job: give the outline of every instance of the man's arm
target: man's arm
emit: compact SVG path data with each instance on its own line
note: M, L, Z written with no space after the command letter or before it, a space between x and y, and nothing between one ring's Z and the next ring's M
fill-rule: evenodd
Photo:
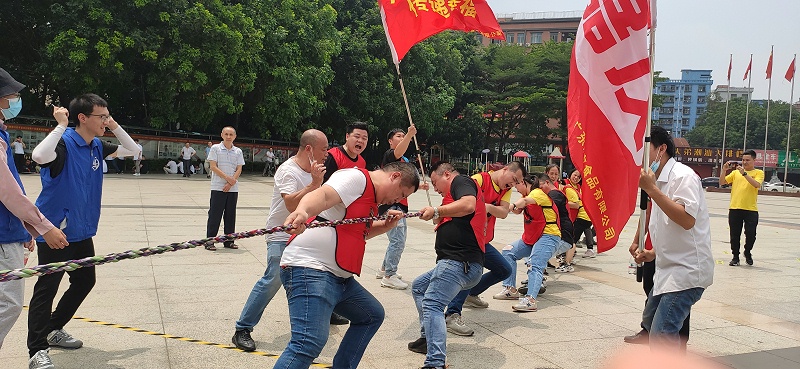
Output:
M676 223L686 230L693 228L696 220L693 216L686 212L685 206L674 201L665 194L659 190L655 183L655 175L649 168L641 170L640 181L640 186L657 205L662 209L669 219Z
M324 185L313 191L302 198L294 212L289 215L284 223L294 227L286 233L295 234L302 233L305 229L305 223L310 217L318 215L321 212L332 207L337 204L342 203L342 200L337 191L332 187L327 185Z
M426 207L421 210L422 214L419 218L426 221L434 218L433 217L438 209L438 218L451 217L451 218L465 216L474 212L476 207L476 197L472 195L466 195L449 204L436 207Z
M510 208L510 204L505 201L501 201L499 205L486 204L486 209L488 213L500 219L504 219L508 216Z
M128 156L134 156L142 152L141 151L138 145L120 125L112 117L108 117L108 127L115 136L120 142L121 144L113 154L123 157Z
M298 191L288 194L281 193L286 207L290 212L295 211L301 199L307 194L317 189L322 185L325 172L325 166L322 164L314 162L311 173L312 179L311 183ZM276 178L276 182L285 180L287 175L285 173L281 178ZM293 180L297 179L290 179Z
M411 125L408 129L408 133L407 133L402 141L395 147L394 152L395 159L400 159L404 155L407 150L417 131L415 126Z
M57 157L56 148L68 126L68 110L63 107L54 107L53 115L57 122L57 126L44 138L40 144L35 147L31 155L32 159L36 162L41 165L47 164L55 161Z
M747 173L741 166L738 169L745 180L751 185L756 188L760 188L761 186L761 182L749 175Z

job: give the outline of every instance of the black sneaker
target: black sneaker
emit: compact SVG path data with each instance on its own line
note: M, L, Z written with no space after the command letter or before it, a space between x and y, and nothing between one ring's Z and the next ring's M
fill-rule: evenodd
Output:
M232 343L238 348L242 350L247 352L251 352L255 350L256 346L254 341L251 336L249 331L245 329L237 330L232 338Z
M729 262L729 266L739 266L740 264L740 262L738 258L734 258Z
M416 340L412 342L408 343L408 349L413 352L423 354L427 354L427 341L425 337L421 337Z
M334 312L331 316L330 320L330 324L333 325L346 325L350 323L350 321L346 318Z
M749 252L745 252L744 254L747 265L752 266L753 264L753 260L752 256Z

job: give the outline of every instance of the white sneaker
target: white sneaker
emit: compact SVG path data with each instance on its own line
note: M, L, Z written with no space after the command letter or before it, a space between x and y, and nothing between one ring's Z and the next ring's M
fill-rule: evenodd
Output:
M513 287L505 286L503 290L499 293L494 295L493 297L494 299L503 300L515 300L520 298L520 295L518 291Z
M381 286L394 289L401 290L408 288L408 284L403 281L395 275L391 276L381 278Z
M385 277L385 270L378 270L376 273L376 279L381 279ZM396 273L395 276L400 279L404 278L402 276L402 275Z
M37 352L34 356L29 359L29 369L56 369L49 355L49 349L44 349L46 350L41 350Z
M465 308L466 307L473 308L487 308L489 307L489 303L483 300L478 296L476 296L468 295L464 303Z
M58 330L54 330L49 333L47 337L48 344L51 346L55 346L70 349L76 349L82 347L83 342L73 337L64 330L60 329Z
M582 257L585 258L595 258L597 254L593 249L587 249L583 255Z
M567 273L574 272L574 267L570 264L564 263L555 269L555 272L560 273Z
M537 301L528 295L524 297L520 298L518 303L512 306L512 311L526 312L530 312L537 311Z
M468 327L460 314L454 313L447 317L446 318L446 323L447 331L454 334L462 336L471 336L474 334L474 330Z

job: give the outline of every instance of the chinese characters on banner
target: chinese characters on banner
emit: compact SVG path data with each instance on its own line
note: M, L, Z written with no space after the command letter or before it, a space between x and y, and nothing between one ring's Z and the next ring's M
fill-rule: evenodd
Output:
M607 251L616 245L620 233L636 207L638 184L644 145L644 134L647 127L648 101L650 94L650 69L648 47L648 30L651 18L650 0L626 0L622 1L592 0L585 11L577 33L572 57L567 104L568 112L568 142L572 162L583 174L584 205L598 232L598 252Z
M379 0L384 27L392 54L394 63L398 64L413 45L433 35L446 30L454 30L467 32L478 31L485 37L504 41L505 36L501 29L493 12L485 0Z
M754 150L756 153L756 157L754 161L755 168L760 168L765 166L769 168L773 168L777 167L779 157L778 150L767 150L765 155L763 150ZM766 165L763 164L766 158Z

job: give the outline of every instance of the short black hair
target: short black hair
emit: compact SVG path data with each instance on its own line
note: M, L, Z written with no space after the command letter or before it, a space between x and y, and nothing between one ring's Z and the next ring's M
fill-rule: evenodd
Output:
M431 173L435 173L439 175L443 175L445 173L444 172L448 171L457 173L457 171L453 165L449 162L444 160L436 163L431 167Z
M753 150L752 149L744 151L742 155L747 155L751 156L751 158L755 160L756 158L756 152Z
M21 135L17 135L16 138L22 138L22 136Z
M108 108L108 103L104 99L97 95L92 93L88 93L83 95L82 95L75 98L70 102L68 110L69 112L69 116L74 117L76 126L80 126L80 122L77 118L78 114L82 113L87 116L93 113L95 106L104 107Z
M523 182L524 182L531 187L531 190L538 188L539 188L539 184L538 180L535 179L539 178L536 176L532 177L527 175L523 177Z
M528 174L526 169L524 165L519 161L514 161L508 162L507 166L509 170L514 171L520 170L521 172L522 177L526 177Z
M419 187L419 178L418 173L414 165L406 162L398 161L394 161L386 164L381 170L385 172L399 172L401 175L401 185L408 187L412 187L415 193Z
M354 129L360 129L369 132L368 128L368 124L363 122L357 121L351 123L347 125L346 129L346 133L348 134L352 133Z
M405 134L405 132L403 129L399 128L395 128L390 131L389 132L387 136L387 141L392 139L395 134L399 132L401 132Z
M675 145L673 139L669 133L666 129L660 126L652 126L651 129L650 141L655 148L659 147L662 145L667 145L666 154L671 158L675 156Z

